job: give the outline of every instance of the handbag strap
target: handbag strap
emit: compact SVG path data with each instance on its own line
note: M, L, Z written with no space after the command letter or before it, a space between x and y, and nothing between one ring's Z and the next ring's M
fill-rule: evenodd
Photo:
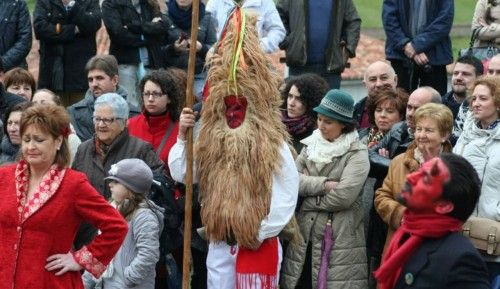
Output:
M470 41L469 46L469 48L471 51L474 45L475 40L476 41L479 36L480 30L481 32L482 27L476 27L472 32ZM491 40L489 41L488 42L488 48L492 47L494 46L494 42L495 41Z
M159 146L156 151L156 155L159 159L161 153L175 125L175 123L171 120L168 128Z
M482 27L479 27L475 28L472 32L470 41L469 45L469 49L472 49L474 45L474 43L477 38Z

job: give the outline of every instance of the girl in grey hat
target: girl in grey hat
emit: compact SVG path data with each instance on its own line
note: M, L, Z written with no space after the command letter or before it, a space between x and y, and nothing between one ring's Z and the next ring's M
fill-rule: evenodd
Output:
M111 192L111 203L123 216L128 221L129 231L121 247L100 279L95 281L87 271L83 276L86 289L92 288L113 289L123 288L154 289L155 281L155 266L160 257L159 246L159 239L163 225L163 213L164 209L147 200L147 195L153 182L153 173L146 163L139 159L124 159L111 166L106 179L112 181L108 184Z

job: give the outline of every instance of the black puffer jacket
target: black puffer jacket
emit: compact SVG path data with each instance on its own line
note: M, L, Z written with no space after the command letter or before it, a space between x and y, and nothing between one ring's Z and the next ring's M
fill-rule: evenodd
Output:
M31 49L32 41L32 30L30 17L26 1L22 0L2 0L0 3L0 71L7 71L16 66L27 67L25 59Z
M161 46L164 42L170 24L168 18L160 13L157 2L153 0L139 0L141 10L141 14L138 13L133 5L131 0L105 0L102 4L103 20L111 41L109 53L115 56L119 64L138 64L140 61L139 52L139 48L146 47L148 51L149 61L148 67L154 69L163 67L163 57L161 51ZM156 17L161 17L162 20L158 22L151 22Z
M88 60L96 54L96 43L95 39L97 30L101 27L101 14L98 0L77 0L71 10L67 11L61 0L37 0L34 12L34 29L36 37L40 40L40 51L39 88L47 88L55 91L74 92L84 92L88 87L87 78L84 68ZM74 31L76 26L80 32Z
M378 179L384 179L387 174L389 165L391 160L398 155L405 152L413 140L413 137L409 133L407 123L403 121L394 125L381 141L370 149L369 148L370 169L370 177L374 177ZM389 151L389 158L381 156L378 152L383 148Z

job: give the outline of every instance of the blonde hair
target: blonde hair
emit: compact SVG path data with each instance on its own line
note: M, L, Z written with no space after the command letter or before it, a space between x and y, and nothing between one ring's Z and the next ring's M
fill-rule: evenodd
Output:
M435 120L438 126L439 132L440 130L441 135L446 135L451 133L453 128L453 115L450 109L446 105L434 103L427 103L418 108L415 113L414 118L416 123L425 118L427 118Z

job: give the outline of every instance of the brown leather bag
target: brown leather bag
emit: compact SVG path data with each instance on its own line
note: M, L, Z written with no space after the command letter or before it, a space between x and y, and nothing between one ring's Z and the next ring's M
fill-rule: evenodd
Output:
M500 222L486 218L476 217L472 216L463 224L463 235L469 238L473 244L476 248L485 252L490 255L500 256Z

